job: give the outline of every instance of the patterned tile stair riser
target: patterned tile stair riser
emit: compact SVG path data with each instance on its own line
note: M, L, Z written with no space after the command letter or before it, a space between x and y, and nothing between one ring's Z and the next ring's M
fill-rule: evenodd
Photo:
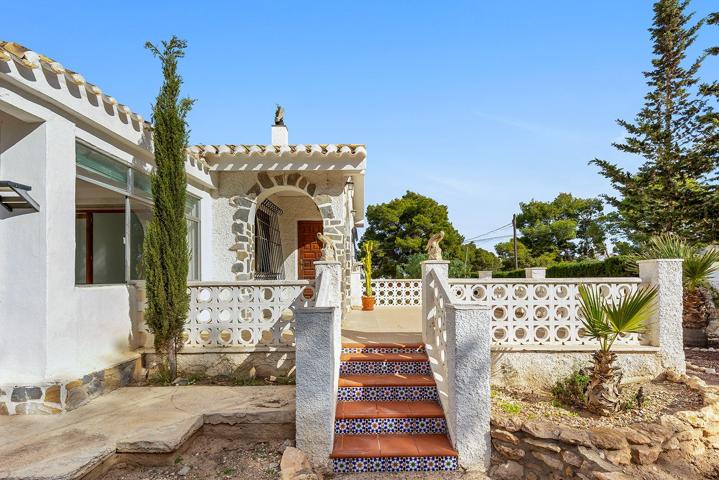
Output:
M356 458L337 458L333 459L333 469L335 473L387 472L418 471L428 472L449 471L455 471L457 468L457 457L453 456L429 456L427 457L384 457Z
M425 347L418 345L416 346L403 347L389 346L378 346L374 347L370 346L366 347L356 346L348 346L342 347L341 353L345 354L362 353L396 354L407 353L425 353Z
M359 361L354 361L350 362L341 362L340 375L390 375L394 374L417 375L431 375L431 368L429 363L421 362L387 362L369 361L365 362Z
M432 400L438 400L438 393L436 387L340 387L338 390L338 401L409 401Z
M335 434L340 435L378 434L447 434L447 429L446 420L443 418L344 418L335 420Z
M458 458L447 437L447 424L438 401L438 393L433 381L431 368L423 345L400 345L382 344L366 346L343 344L335 432L335 445L332 458L333 470L337 473L374 472L429 472L452 471L457 469Z

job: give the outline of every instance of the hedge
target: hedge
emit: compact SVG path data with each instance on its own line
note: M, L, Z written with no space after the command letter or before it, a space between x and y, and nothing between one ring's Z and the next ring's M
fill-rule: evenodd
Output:
M496 271L492 273L492 278L525 278L525 269L516 269L518 270L504 271Z
M576 262L561 262L548 268L547 267L546 278L571 278L594 277L634 277L638 275L636 264L632 258L627 256L613 256L602 261L596 260L588 260Z
M547 268L546 275L547 278L572 278L595 277L636 277L638 273L635 261L630 256L614 256L603 260L588 260L573 262L561 262ZM497 271L492 274L492 278L525 278L525 269L518 269L507 271Z

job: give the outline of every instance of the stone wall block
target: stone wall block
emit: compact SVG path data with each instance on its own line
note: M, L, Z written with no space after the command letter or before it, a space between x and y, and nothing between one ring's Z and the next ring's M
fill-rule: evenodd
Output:
M255 198L261 194L262 190L262 188L259 183L256 183L248 190L247 195L250 196L254 196Z
M268 189L273 187L274 185L271 178L270 177L266 172L260 172L262 173L258 173L257 177L259 182L263 188Z

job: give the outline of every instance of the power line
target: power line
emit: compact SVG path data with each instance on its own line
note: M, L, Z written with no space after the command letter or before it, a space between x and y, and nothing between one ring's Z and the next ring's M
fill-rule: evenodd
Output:
M489 231L480 235L474 236L475 237L471 237L466 241L471 241L477 239L478 239L492 233L496 232L505 228L513 226L511 222L507 224Z
M513 237L513 235L512 234L509 234L505 235L497 236L485 238L470 241L469 243L481 243L493 240L494 240Z

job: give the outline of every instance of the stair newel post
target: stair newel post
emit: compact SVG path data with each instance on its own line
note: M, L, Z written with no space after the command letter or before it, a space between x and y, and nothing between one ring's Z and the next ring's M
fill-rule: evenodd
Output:
M446 420L450 438L459 455L459 463L462 467L487 471L491 454L490 433L490 402L491 338L490 311L488 306L474 304L456 298L452 292L448 275L449 261L427 261L422 263L422 331ZM435 299L440 297L446 299L442 308L435 304Z
M341 345L341 286L342 272L340 262L328 261L319 261L315 263L316 277L316 301L314 307L298 308L296 312L295 336L296 340L296 445L306 453L314 465L326 466L333 447L335 411L339 372Z
M431 290L434 286L432 285L433 279L429 272L435 271L437 279L442 279L447 283L449 276L449 261L439 260L430 260L421 262L422 282L422 339L425 344L428 340L428 333L427 324L432 306L432 301L433 295Z

